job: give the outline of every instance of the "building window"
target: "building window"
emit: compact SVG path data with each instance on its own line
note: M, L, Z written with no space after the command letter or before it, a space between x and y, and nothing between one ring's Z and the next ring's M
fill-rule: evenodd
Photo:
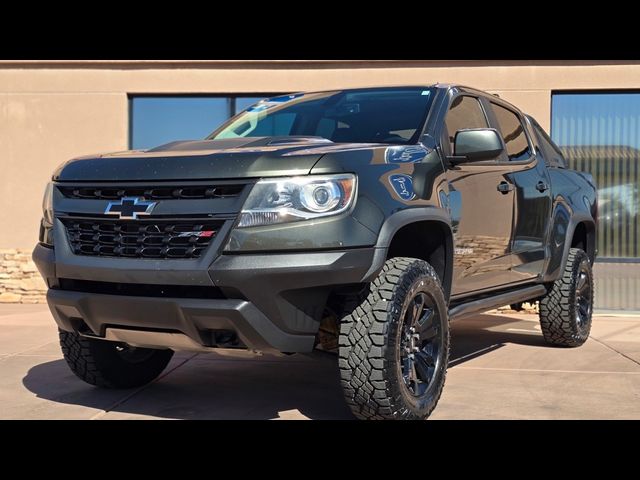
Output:
M224 121L260 100L273 94L267 94L258 96L130 96L130 146L134 149L145 149L155 147L175 140L186 140L203 139Z
M552 97L552 139L561 148L570 168L591 173L597 185L599 202L599 225L597 242L599 257L639 259L640 234L640 199L638 189L640 178L640 93L594 93L554 93Z

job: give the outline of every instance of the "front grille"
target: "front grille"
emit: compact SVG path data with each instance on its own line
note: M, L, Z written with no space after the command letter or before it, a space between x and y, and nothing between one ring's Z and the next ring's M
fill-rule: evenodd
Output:
M96 200L117 200L126 197L143 197L147 200L180 199L208 199L237 197L242 191L245 185L241 185L193 186L151 186L113 187L100 187L58 186L60 191L66 198Z
M127 221L71 219L61 219L65 227L73 252L78 255L157 259L192 259L200 257L215 237L223 222L203 221L179 222L175 221Z

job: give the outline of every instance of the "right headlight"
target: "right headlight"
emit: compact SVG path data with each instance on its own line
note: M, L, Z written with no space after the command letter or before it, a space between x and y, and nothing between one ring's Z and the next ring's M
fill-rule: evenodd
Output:
M313 175L298 177L273 178L260 180L253 188L241 212L238 227L249 227L305 220L336 215L344 212L352 206L356 195L357 177L353 174L338 174L334 175Z
M53 223L53 209L52 205L53 201L53 185L50 181L46 187L42 203L43 219L44 217L45 222L52 226Z
M39 242L46 246L53 247L53 223L54 219L53 208L53 183L48 183L43 197L42 208L43 217L41 221L39 233Z

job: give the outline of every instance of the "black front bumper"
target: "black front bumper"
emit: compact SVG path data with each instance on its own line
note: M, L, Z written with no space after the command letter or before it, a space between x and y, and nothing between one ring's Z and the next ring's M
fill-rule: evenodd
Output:
M91 270L78 264L78 257L66 263L67 251L56 259L57 252L39 245L34 250L33 259L50 287L47 298L52 314L61 329L71 331L88 327L94 335L104 336L108 327L181 332L200 345L210 346L213 330L230 330L235 332L246 347L257 351L307 352L313 349L315 337L328 295L335 286L361 283L371 278L376 248L365 248L331 251L296 253L225 255L218 256L209 267L166 272L158 271L155 279L171 280L174 285L209 286L220 290L225 298L218 299L127 296L64 290L60 288L59 278L86 279L96 282L149 283L151 271L142 267L145 260L131 260L131 266L124 262L111 262L107 259L92 259Z

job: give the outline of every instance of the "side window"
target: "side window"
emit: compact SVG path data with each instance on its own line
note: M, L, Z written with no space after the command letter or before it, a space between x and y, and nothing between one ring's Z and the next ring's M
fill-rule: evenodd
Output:
M468 96L460 96L455 98L447 114L445 121L445 129L449 144L449 151L453 153L453 144L456 132L461 129L480 128L488 128L488 123L480 104L476 98Z
M497 119L499 129L503 137L507 152L510 161L521 161L529 159L531 155L530 147L522 124L518 116L512 111L493 103L492 104L493 110Z
M542 148L544 157L549 165L557 167L566 168L566 164L562 153L558 147L556 146L548 135L535 119L528 117L534 129L538 142Z

